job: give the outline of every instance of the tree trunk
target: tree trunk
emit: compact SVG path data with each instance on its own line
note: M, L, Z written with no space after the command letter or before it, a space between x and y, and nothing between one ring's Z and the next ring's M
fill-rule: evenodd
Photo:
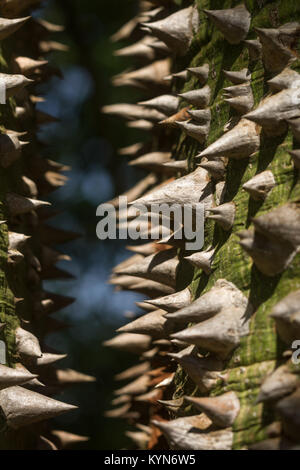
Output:
M115 85L133 85L145 89L145 101L164 94L182 97L175 110L169 97L170 109L158 102L144 103L144 112L133 120L146 120L152 133L152 148L127 153L135 159L148 152L165 152L158 164L154 164L154 157L133 162L154 172L160 184L133 197L141 202L184 203L202 201L206 206L204 248L198 252L188 251L173 239L167 245L149 244L140 257L120 267L113 276L116 285L126 282L129 290L140 290L129 275L162 283L150 293L157 313L142 312L144 316L121 329L122 333L107 345L137 350L147 364L141 372L129 372L123 376L137 382L117 392L120 397L115 414L135 421L136 431L127 434L139 448L209 449L294 448L300 441L297 353L292 357L293 341L299 339L299 287L300 283L299 232L300 227L299 144L299 54L300 10L297 2L245 1L244 7L237 1L198 1L191 2L140 2L141 7L149 3L166 7L154 17L140 10L137 22L150 23L145 34L136 29L115 36L130 43L150 34L168 46L167 53L144 56L144 66L159 60L170 60L170 74L182 73L164 81L169 64L163 61L141 73L125 74L116 78ZM180 261L169 279L161 258L171 243L178 250L171 256ZM165 296L166 283L170 291L180 292L188 288L174 307L174 299L153 300ZM150 117L148 109L154 109L165 116ZM120 110L111 108L103 111L123 114ZM187 160L187 174L192 176L186 180L184 160ZM123 115L132 120L129 108ZM177 178L176 182L165 181L171 176ZM156 260L141 258L147 253ZM160 388L154 385L166 379ZM151 309L150 303L141 306Z

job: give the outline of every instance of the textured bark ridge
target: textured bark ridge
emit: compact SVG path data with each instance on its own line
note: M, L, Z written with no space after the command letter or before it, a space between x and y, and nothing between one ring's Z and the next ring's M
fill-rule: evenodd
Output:
M197 253L185 252L182 244L173 237L132 250L138 252L113 274L113 283L121 288L145 293L148 299L139 305L144 309L143 316L124 327L108 346L130 350L138 355L137 366L119 374L116 379L130 381L116 391L115 408L107 415L128 419L136 424L136 430L127 434L138 448L209 449L293 449L300 445L299 404L299 367L292 358L292 342L299 339L300 237L300 194L299 175L300 115L299 58L300 8L297 2L208 0L166 2L139 1L139 11L130 28L124 28L113 37L128 41L127 45L147 38L146 48L156 49L154 59L145 53L142 72L129 74L122 84L142 88L146 91L137 119L150 122L152 149L137 145L120 150L156 174L157 182L134 195L141 202L192 203L203 199L206 208L204 249ZM122 112L124 104L119 109L123 119L134 120L131 113ZM152 163L142 154L158 152ZM164 118L148 114L150 109L164 114ZM167 62L169 69L167 76L161 79ZM118 105L114 105L113 112L118 114ZM174 97L180 96L179 106Z
M46 420L76 407L53 398L67 385L92 379L71 370L62 370L57 363L66 356L47 348L47 334L64 327L63 323L53 319L50 315L71 303L73 299L47 292L43 289L42 280L60 278L67 274L55 267L56 261L69 258L55 249L53 245L73 239L77 235L46 226L48 221L55 213L46 200L48 194L63 184L67 178L61 173L68 168L42 156L42 146L37 139L37 133L41 125L51 121L55 118L36 110L36 104L43 98L36 95L36 85L46 82L57 70L49 64L46 55L53 50L62 50L66 47L57 41L52 41L52 33L62 31L62 27L31 17L31 8L40 4L39 0L0 0L1 71L0 76L1 90L6 92L6 104L0 104L1 119L0 140L0 172L1 176L0 203L0 285L0 341L1 355L0 378L0 449L60 449L86 438L56 430L52 431Z

